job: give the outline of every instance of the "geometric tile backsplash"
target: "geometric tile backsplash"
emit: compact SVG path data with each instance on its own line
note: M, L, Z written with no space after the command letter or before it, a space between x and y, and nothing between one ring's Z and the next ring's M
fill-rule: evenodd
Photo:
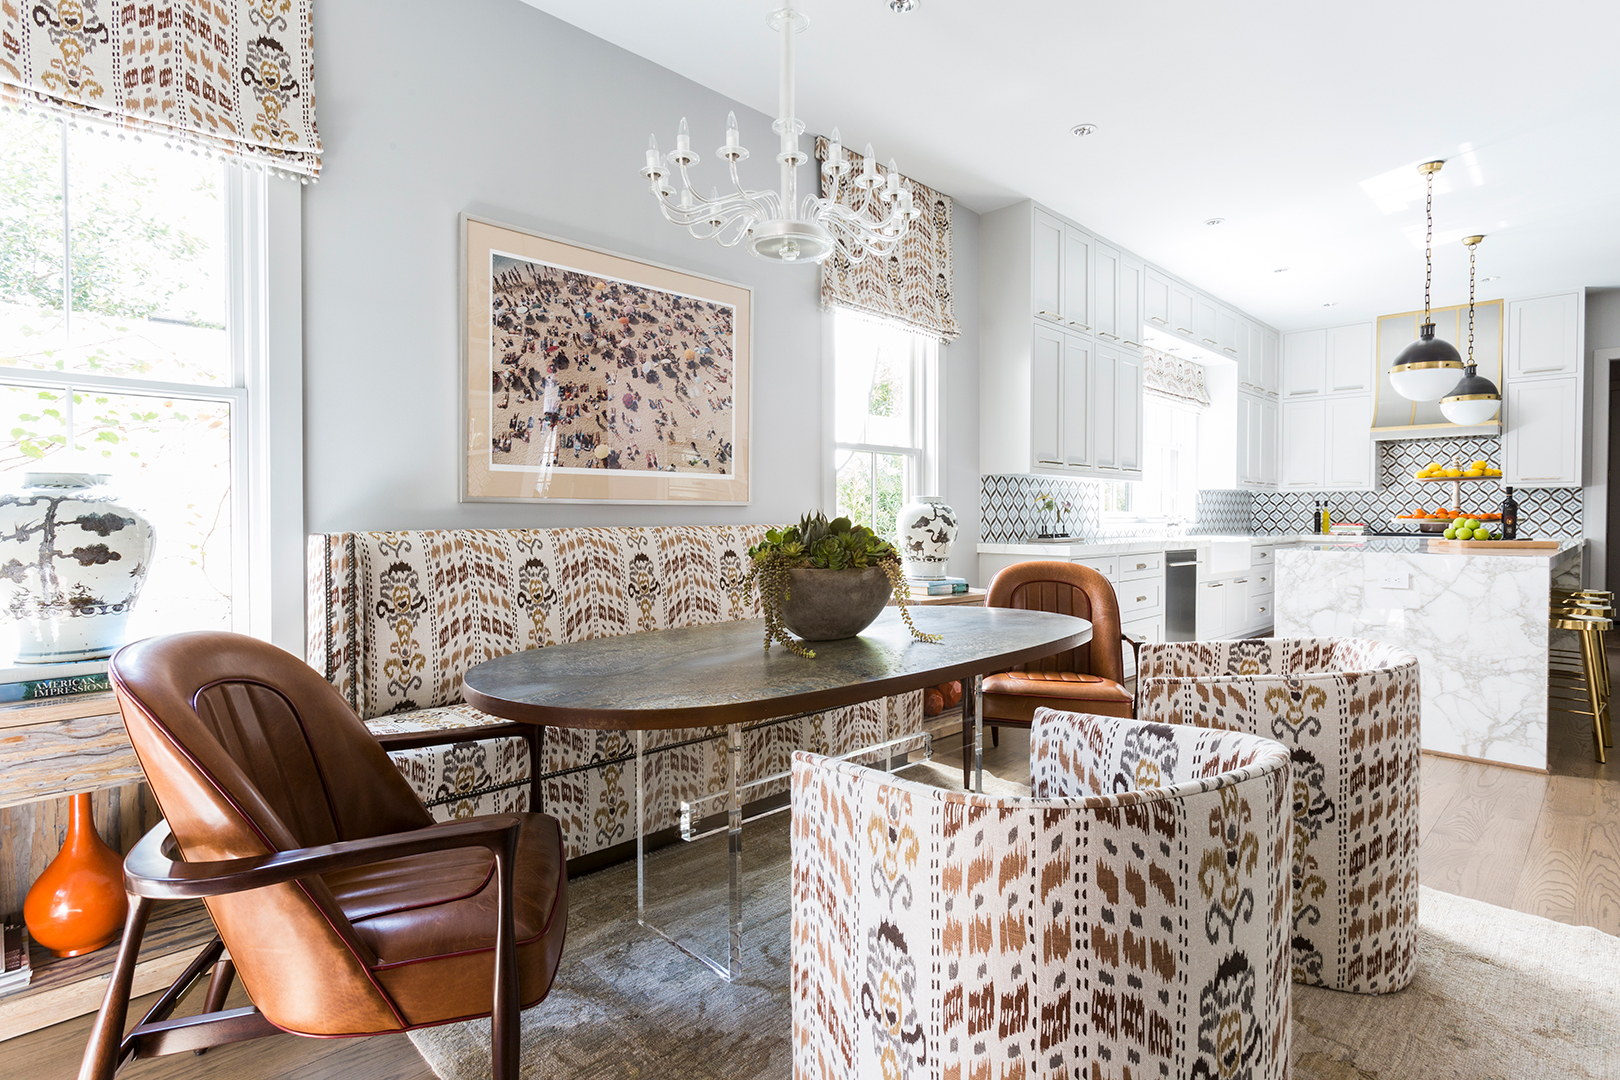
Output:
M1415 507L1433 508L1450 505L1451 486L1414 481L1412 474L1432 460L1445 465L1482 459L1501 467L1500 437L1386 441L1379 443L1379 480L1376 492L1262 492L1203 490L1198 493L1196 522L1189 523L1188 533L1281 534L1311 531L1311 517L1317 500L1325 498L1335 521L1360 521L1375 529L1390 529L1392 517ZM981 476L981 542L1013 543L1044 533L1064 532L1076 536L1103 538L1163 533L1160 525L1105 520L1102 513L1103 485L1099 481L1033 475L993 474ZM1520 508L1521 535L1547 539L1579 539L1582 534L1583 501L1580 488L1514 488ZM1463 486L1463 510L1496 511L1503 497L1501 483L1477 482ZM1043 492L1067 504L1061 530L1052 514L1042 515L1034 499Z
M1415 481L1412 474L1432 461L1448 466L1456 459L1466 464L1480 458L1501 467L1500 437L1464 438L1380 442L1379 489L1371 492L1264 492L1253 495L1253 531L1260 535L1309 531L1316 500L1326 499L1333 520L1362 522L1374 529L1391 529L1393 516L1420 507L1430 510L1451 505L1451 485ZM1580 488L1516 488L1515 497L1520 507L1520 535L1540 539L1579 539L1582 534L1583 499ZM1461 492L1463 511L1498 511L1504 493L1500 480L1465 482Z

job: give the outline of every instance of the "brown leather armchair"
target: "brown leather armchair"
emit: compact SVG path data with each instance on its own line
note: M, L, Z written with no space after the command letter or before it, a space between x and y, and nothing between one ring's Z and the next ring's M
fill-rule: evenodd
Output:
M1030 727L1037 708L1129 718L1134 716L1134 697L1123 684L1122 642L1138 649L1141 644L1122 632L1117 597L1105 576L1081 564L1059 561L1033 561L1012 565L997 574L988 587L985 606L1054 612L1090 620L1094 634L1088 644L983 679L983 722L998 742L998 726ZM963 709L964 787L971 787L972 709Z
M566 867L559 824L553 817L531 813L502 814L436 824L367 730L331 685L295 657L262 641L227 633L203 632L148 639L118 651L109 670L128 734L165 819L127 856L125 874L131 907L114 971L81 1068L80 1080L108 1080L129 1057L153 1057L283 1032L326 1037L380 1034L492 1015L494 1076L499 1080L517 1078L519 1010L546 997L561 957L567 913ZM142 934L154 900L203 897L219 933L139 1025L123 1035L131 983ZM169 1020L179 997L210 967L214 968L203 1014ZM254 1004L246 1009L221 1008L236 973Z

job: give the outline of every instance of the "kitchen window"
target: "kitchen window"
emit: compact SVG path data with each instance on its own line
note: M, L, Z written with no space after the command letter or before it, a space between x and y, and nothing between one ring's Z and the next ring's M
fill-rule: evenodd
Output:
M97 127L30 113L0 113L0 270L0 485L15 486L32 470L109 473L112 491L151 518L157 539L151 571L129 625L131 638L190 629L248 629L248 503L250 399L262 359L266 180L260 172L161 146L161 138L114 138Z
M1193 521L1196 516L1198 481L1198 407L1155 393L1147 393L1144 399L1143 480L1134 485L1134 514L1144 519Z
M896 324L837 309L832 314L834 419L832 472L836 513L866 526L893 544L896 540L896 518L902 506L913 494L936 494L940 480L937 460L938 340Z

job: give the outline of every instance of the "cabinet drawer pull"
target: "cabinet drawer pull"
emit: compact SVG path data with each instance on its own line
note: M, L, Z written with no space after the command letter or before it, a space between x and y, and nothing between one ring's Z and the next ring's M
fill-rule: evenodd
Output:
M1224 587L1225 583L1221 582L1217 582L1213 583L1208 583L1205 587L1212 588L1217 588Z
M1213 346L1218 346L1219 343L1216 340L1207 338L1201 338L1200 340L1204 343Z
M1247 583L1248 579L1245 578L1241 579L1236 579L1233 584L1240 584Z
M1231 347L1227 347L1223 346L1222 351L1235 356L1237 355L1237 350Z
M1148 564L1139 562L1134 569L1142 570L1147 568Z
M1149 316L1149 320L1166 326L1170 325L1167 320L1157 316Z
M1038 459L1037 463L1047 465L1064 465L1065 463L1060 461L1045 459Z
M1264 613L1267 609L1263 605L1258 608L1259 613Z
M1177 326L1173 328L1181 333L1191 335L1194 331L1190 328Z
M1089 325L1082 322L1074 321L1070 320L1069 325L1081 330L1088 331L1091 329Z
M1136 598L1136 602L1143 602L1148 598L1144 595L1140 595Z
M1045 310L1038 310L1037 315L1050 318L1060 318L1058 313Z
M1106 332L1098 331L1098 336L1104 338L1114 341L1119 341L1120 339L1117 335L1108 333Z

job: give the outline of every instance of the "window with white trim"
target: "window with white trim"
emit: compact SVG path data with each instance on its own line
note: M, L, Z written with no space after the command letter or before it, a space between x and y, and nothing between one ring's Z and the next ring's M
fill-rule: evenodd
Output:
M1136 516L1151 519L1179 519L1188 523L1196 519L1199 407L1150 391L1144 398L1143 480L1135 484L1131 499Z
M937 448L938 406L938 339L892 323L840 309L834 311L834 426L833 461L836 513L866 526L891 543L896 542L896 518L910 496L937 494L940 482Z
M13 111L0 116L0 331L0 487L16 487L27 472L105 472L115 493L151 518L157 538L151 570L130 624L130 638L191 629L247 629L249 395L262 354L263 282L265 179L261 172L163 146L161 139L106 136L98 127Z

